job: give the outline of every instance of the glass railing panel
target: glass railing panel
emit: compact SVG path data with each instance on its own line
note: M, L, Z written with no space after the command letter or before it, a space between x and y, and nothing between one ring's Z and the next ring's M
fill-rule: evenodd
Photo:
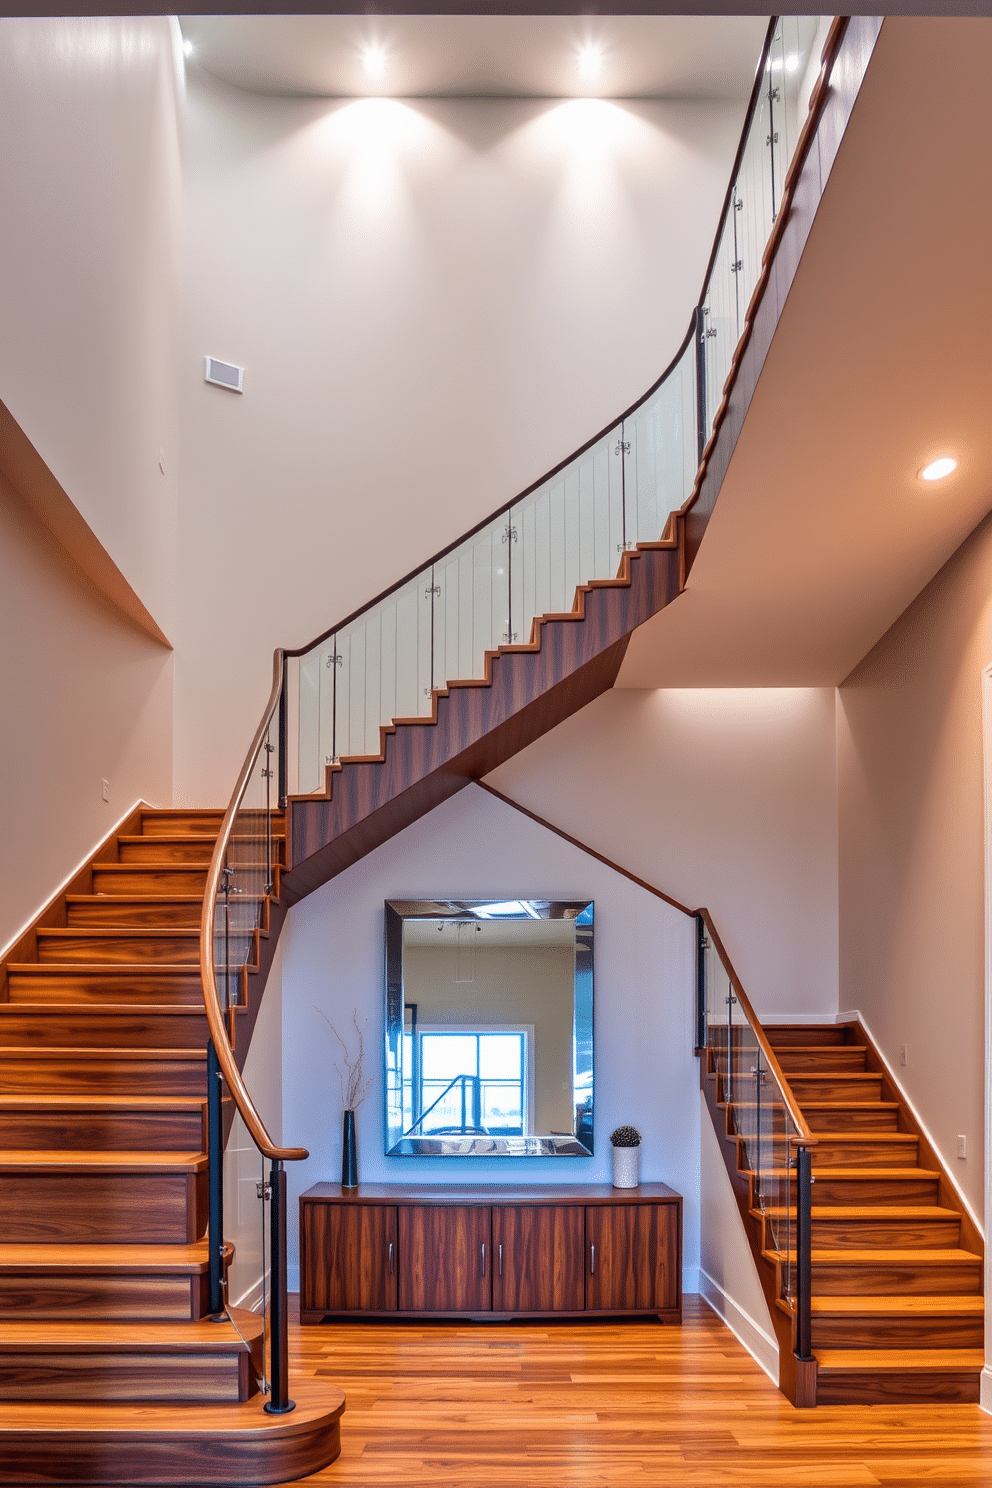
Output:
M748 304L760 277L762 252L774 225L776 213L781 200L782 175L773 174L775 136L783 109L775 95L776 90L766 69L763 87L752 122L735 187L737 261L740 266L737 273L736 300L738 308L738 336L742 333Z
M710 433L723 396L723 391L739 336L745 304L741 304L738 285L740 260L737 239L737 211L733 197L718 242L712 272L703 305L706 382L706 436Z
M269 1239L269 1201L265 1169L267 1164L255 1145L239 1113L235 1113L224 1154L224 1219L225 1237L234 1250L228 1271L225 1293L228 1316L246 1343L252 1344L254 1357L266 1368L270 1357L269 1338L269 1304L271 1293L271 1263ZM263 1347L261 1351L253 1342L261 1324ZM267 1392L268 1382L263 1378L262 1389Z
M626 459L627 536L633 543L658 541L671 511L680 508L691 491L697 464L696 359L694 338L690 340L681 358L658 389L625 421L625 436L630 446Z
M357 755L378 755L380 751L380 726L398 717L413 717L430 713L432 576L429 568L335 633L335 650L324 664L327 672L334 672L322 713L322 732L325 758L337 759Z
M436 687L444 687L448 681L478 679L485 675L485 653L502 645L508 636L511 572L516 558L508 514L502 513L427 570L422 591L433 590L433 671L429 659L422 685L427 686L426 705L417 711L430 713L430 677Z

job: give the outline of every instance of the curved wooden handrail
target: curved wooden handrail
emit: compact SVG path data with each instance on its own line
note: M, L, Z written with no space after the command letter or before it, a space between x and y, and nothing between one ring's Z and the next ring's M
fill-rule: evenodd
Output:
M249 750L221 825L209 867L204 895L200 936L200 967L207 1021L220 1069L236 1106L256 1147L269 1161L293 1161L306 1159L309 1155L306 1148L280 1148L273 1143L253 1103L237 1067L230 1041L218 990L213 961L215 907L228 846L236 817L270 725L278 707L283 683L284 652L278 648L274 654L272 687L268 703Z
M786 1077L782 1070L717 932L709 912L705 907L697 911L703 919L708 934L723 963L740 1006L757 1040L760 1052L766 1064L778 1083L788 1115L798 1133L796 1145L806 1147L815 1147L818 1141L808 1127Z

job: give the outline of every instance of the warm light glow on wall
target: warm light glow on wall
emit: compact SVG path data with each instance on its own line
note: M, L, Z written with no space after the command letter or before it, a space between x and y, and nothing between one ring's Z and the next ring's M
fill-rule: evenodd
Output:
M952 473L957 467L957 460L949 456L944 456L933 461L919 471L920 479L929 482L933 482L942 480Z
M404 166L410 159L438 147L438 130L417 110L397 100L379 97L369 97L349 102L328 112L319 123L321 150L329 162L336 161L341 169L340 185L350 203L364 213L388 211L404 196L406 190Z
M387 59L384 49L376 44L369 44L362 50L362 65L365 76L372 81L378 82L384 78L387 68Z
M604 62L602 50L599 46L590 43L582 47L579 52L577 65L579 77L584 81L591 81L599 78L603 71Z

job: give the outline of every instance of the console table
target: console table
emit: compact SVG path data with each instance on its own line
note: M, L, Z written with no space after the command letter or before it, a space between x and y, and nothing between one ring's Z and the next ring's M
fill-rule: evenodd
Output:
M300 1197L301 1322L310 1323L341 1316L418 1317L427 1314L481 1320L525 1316L654 1315L664 1322L681 1322L682 1198L663 1183L646 1183L626 1191L606 1185L427 1185L367 1184L354 1189L319 1182Z

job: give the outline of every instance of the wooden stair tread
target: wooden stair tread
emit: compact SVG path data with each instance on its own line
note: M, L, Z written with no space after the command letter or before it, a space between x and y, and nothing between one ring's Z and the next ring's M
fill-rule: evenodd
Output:
M185 1017L198 1014L205 1015L205 1005L202 1001L179 1004L144 1004L137 1002L109 1003L34 1003L28 1002L0 1003L0 1019L4 1016L20 1017L26 1015L52 1017L75 1015L98 1018L116 1016L151 1016L156 1018Z
M62 1320L58 1321L0 1320L0 1350L59 1354L102 1351L124 1354L189 1351L199 1353L250 1352L250 1342L262 1336L264 1319L248 1310L234 1309L236 1322L207 1320L174 1322L143 1321L139 1322Z
M208 1239L204 1239L185 1245L157 1245L44 1244L32 1243L0 1245L0 1271L32 1271L41 1274L55 1274L80 1272L125 1273L200 1275L209 1269ZM229 1241L224 1250L229 1257L234 1254Z
M841 1132L819 1131L811 1128L811 1133L826 1144L834 1145L851 1144L861 1144L868 1140L874 1143L889 1143L893 1145L906 1145L918 1143L920 1139L916 1134L886 1130L873 1133L867 1133L860 1130L856 1132ZM817 1108L822 1108L822 1102Z
M849 1314L859 1316L870 1314L931 1314L937 1312L984 1315L985 1303L982 1294L913 1294L893 1296L828 1296L811 1298L811 1310L815 1313Z
M959 1372L965 1370L981 1372L984 1366L984 1350L980 1348L962 1348L930 1349L923 1348L886 1350L866 1349L823 1349L817 1351L818 1374L830 1371L884 1372L888 1371Z
M960 1265L973 1265L982 1261L982 1255L961 1248L905 1249L886 1248L856 1249L811 1248L812 1263L862 1265L875 1262L881 1268L888 1264L910 1263L923 1261L941 1266ZM796 1252L792 1250L786 1252L764 1252L771 1258L782 1257L795 1263Z
M0 1173L38 1169L47 1172L82 1173L112 1169L123 1174L164 1171L194 1173L204 1171L208 1166L208 1158L204 1153L140 1152L110 1150L90 1151L63 1151L27 1150L23 1151L6 1151L0 1154Z
M811 1170L814 1181L818 1178L822 1181L846 1180L882 1181L892 1180L906 1182L940 1180L940 1170L911 1167L889 1167L863 1165L856 1167L818 1167L814 1165ZM784 1183L791 1170L783 1168L765 1169L749 1170L762 1178Z
M36 1110L83 1111L87 1110L110 1111L187 1111L206 1108L206 1096L187 1095L182 1096L111 1094L54 1094L11 1093L0 1095L0 1110Z
M812 1219L823 1218L847 1219L864 1218L870 1220L904 1219L908 1217L932 1220L961 1220L960 1212L938 1205L875 1205L844 1206L840 1205L818 1206L814 1204L811 1211ZM762 1212L768 1215L784 1216L789 1212L781 1207L771 1207Z
M8 963L8 975L50 977L60 974L74 978L81 976L118 977L173 976L188 978L192 971L198 970L198 963L102 962L42 962ZM121 928L110 931L119 937L122 933Z
M54 1433L69 1446L75 1440L126 1444L156 1437L180 1441L186 1439L214 1450L224 1432L236 1434L238 1445L305 1434L319 1417L339 1418L344 1409L344 1394L325 1380L290 1374L290 1395L297 1407L285 1415L273 1415L264 1411L265 1397L260 1394L245 1403L198 1402L194 1411L187 1402L144 1402L138 1403L89 1401L76 1405L70 1402L40 1403L28 1401L0 1402L0 1430L11 1439Z
M42 1048L11 1046L1 1046L0 1059L39 1059L50 1060L56 1056L81 1060L117 1061L206 1062L206 1050L193 1048L127 1048L46 1046Z

